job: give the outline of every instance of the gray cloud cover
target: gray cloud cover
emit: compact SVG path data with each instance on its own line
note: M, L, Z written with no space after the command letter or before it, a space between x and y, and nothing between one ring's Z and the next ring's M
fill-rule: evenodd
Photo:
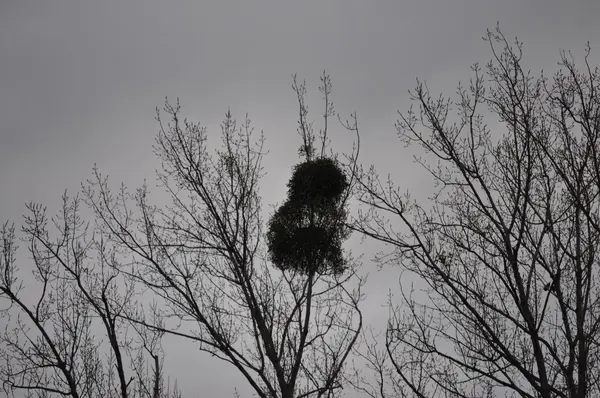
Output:
M290 76L293 72L307 78L310 110L317 119L320 104L316 89L319 74L325 69L333 76L335 109L344 114L357 110L363 138L363 162L394 172L397 183L417 192L429 183L411 170L410 151L397 142L393 126L397 111L408 108L408 92L417 77L427 80L435 92L453 93L457 81L468 77L470 63L489 59L488 48L480 37L499 20L505 34L525 41L525 64L534 69L554 70L560 48L571 49L581 58L586 41L600 47L600 2L593 0L436 0L374 1L356 0L256 1L55 0L49 1L3 0L0 5L0 218L18 220L28 200L46 203L53 212L65 187L75 191L82 180L90 176L94 162L116 182L123 180L135 186L147 177L151 182L156 164L151 148L155 132L154 109L166 96L181 98L184 114L207 125L217 139L219 122L229 106L239 119L248 111L257 129L264 129L270 154L266 159L267 176L262 190L266 205L282 199L290 166L294 163L298 141L295 132L297 111ZM192 395L200 387L203 396L231 396L235 385L244 393L248 388L232 370L183 345L168 344L169 373L177 377L184 393ZM382 287L387 275L377 273L365 256L365 266L371 274L369 286L370 298L366 308L378 327L384 326L386 311L380 307L386 291ZM334 136L342 151L349 148L350 137ZM355 252L370 251L371 247L357 245Z

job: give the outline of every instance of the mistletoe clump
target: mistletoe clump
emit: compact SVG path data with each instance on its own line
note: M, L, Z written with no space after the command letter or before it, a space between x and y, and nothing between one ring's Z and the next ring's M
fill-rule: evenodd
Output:
M346 213L344 203L344 196L349 184L345 175L335 160L324 157L304 162L296 166L288 185L288 198L270 219L267 241L271 260L280 270L294 270L304 273L330 273L339 274L346 270L342 247L343 240L349 235L345 225Z
M293 174L288 184L288 200L304 203L311 203L317 205L335 204L339 202L346 191L348 184L346 177L336 162L330 158L323 157L313 160L304 162L296 166Z

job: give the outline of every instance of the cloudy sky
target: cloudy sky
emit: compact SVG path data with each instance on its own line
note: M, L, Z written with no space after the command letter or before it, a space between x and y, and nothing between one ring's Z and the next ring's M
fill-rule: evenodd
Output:
M297 109L290 76L294 73L308 80L310 112L321 108L316 86L324 68L333 76L335 108L342 114L358 112L363 144L361 161L392 172L398 185L417 191L429 183L411 170L410 152L396 140L394 126L397 110L405 110L409 104L407 90L413 87L417 77L427 80L433 91L452 94L458 81L469 76L469 65L477 61L484 63L491 55L481 37L499 21L506 36L518 36L525 44L525 65L534 69L554 70L560 49L570 49L580 58L586 41L600 48L600 3L596 0L352 0L254 1L58 0L0 0L0 220L18 220L27 201L43 202L54 212L64 189L76 190L82 180L90 176L94 163L116 180L139 186L145 177L151 181L157 164L150 149L157 129L154 112L167 96L180 98L185 116L205 124L218 140L219 123L228 108L240 119L248 112L256 128L264 130L270 155L264 160L268 173L262 189L266 204L281 200L299 142L295 133ZM233 385L246 392L246 385L223 366L183 347L174 347L171 373L176 375L185 394L201 384L206 396L231 396ZM341 152L349 148L350 139L339 128L332 137ZM371 299L370 308L383 327L386 318L376 299ZM372 275L370 288L376 298L382 276Z

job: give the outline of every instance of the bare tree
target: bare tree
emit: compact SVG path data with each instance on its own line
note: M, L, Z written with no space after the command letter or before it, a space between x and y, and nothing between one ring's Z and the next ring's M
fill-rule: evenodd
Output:
M104 232L132 261L119 265L119 270L154 293L160 305L154 308L155 319L164 319L162 326L142 317L130 318L144 327L184 338L202 350L234 366L245 378L259 397L330 397L340 395L345 363L358 336L363 321L358 307L363 281L355 275L355 261L348 257L348 268L344 274L306 273L291 269L280 270L272 266L267 255L258 184L262 176L263 136L256 135L247 116L244 125L238 126L229 111L222 124L222 146L213 152L208 145L208 134L205 128L181 118L179 103L172 105L166 102L164 109L171 121L165 126L157 109L159 131L154 151L162 162L162 171L157 173L160 183L170 198L170 205L154 206L149 201L149 189L145 186L131 193L123 187L113 196L106 179L98 172L85 189L86 199L95 212ZM300 107L299 131L304 144L316 140L304 103L305 86L293 80ZM325 97L324 128L320 136L326 137L327 121L334 113L329 97L331 84L328 76L323 75L321 90Z
M3 309L6 326L0 340L2 346L0 374L6 394L24 391L25 396L48 397L56 396L89 397L156 397L179 396L176 392L167 391L163 385L160 363L159 335L142 334L135 338L126 333L131 330L122 320L127 307L134 306L134 289L115 270L116 255L106 244L105 237L90 228L80 217L80 198L71 199L64 194L61 214L49 220L45 208L36 204L29 204L22 231L33 262L32 281L26 284L18 278L17 238L14 226L5 223L1 231L0 260L0 298L9 306ZM143 374L140 366L147 366L142 352L136 352L136 344L143 344L153 361L154 374Z
M394 370L393 384L398 387L398 396L429 397L592 397L600 395L599 373L600 301L599 277L600 201L600 75L586 57L582 69L578 69L571 54L561 53L560 71L551 77L536 76L522 68L522 45L517 41L511 45L499 29L486 35L493 57L483 72L478 65L473 66L474 76L466 89L459 85L457 100L431 96L427 86L420 81L412 94L419 110L401 114L396 128L405 144L420 146L426 153L415 160L431 174L437 188L430 202L417 201L391 182L381 182L374 170L362 173L358 198L368 207L357 218L354 228L392 248L377 259L382 263L400 263L409 274L418 276L424 289L404 289L388 325L385 346L388 356L386 366ZM500 121L502 133L490 129L483 120L486 114Z

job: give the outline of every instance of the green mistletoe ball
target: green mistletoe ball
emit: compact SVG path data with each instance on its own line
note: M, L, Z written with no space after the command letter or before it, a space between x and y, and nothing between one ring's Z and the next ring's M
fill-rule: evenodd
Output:
M288 198L277 210L270 220L267 235L267 242L271 261L281 270L293 270L303 273L326 273L341 274L345 269L346 261L343 254L342 243L349 234L345 226L346 214L343 201L348 185L346 177L336 162L328 158L320 158L297 165L288 184Z

